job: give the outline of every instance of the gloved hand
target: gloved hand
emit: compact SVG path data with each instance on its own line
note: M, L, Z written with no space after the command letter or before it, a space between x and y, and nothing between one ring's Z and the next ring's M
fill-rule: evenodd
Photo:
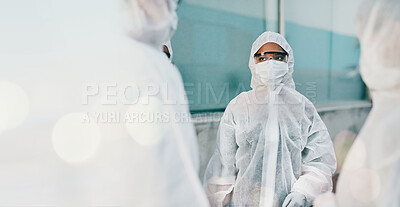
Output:
M286 197L283 203L282 207L302 207L306 206L306 199L305 195L302 194L297 192L292 192Z

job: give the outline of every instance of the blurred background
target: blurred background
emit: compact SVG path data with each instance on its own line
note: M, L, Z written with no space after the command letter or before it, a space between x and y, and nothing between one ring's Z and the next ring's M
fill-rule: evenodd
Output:
M365 120L371 108L367 90L359 74L358 67L360 48L355 25L355 18L360 0L347 1L343 0L250 0L246 1L218 0L184 0L178 10L179 22L178 30L172 40L172 45L174 53L174 63L178 66L183 78L199 140L202 166L200 174L201 178L205 167L215 147L215 140L220 118L229 101L241 92L250 90L250 71L248 67L249 56L252 43L262 33L267 30L281 33L286 37L294 52L295 63L294 74L296 89L314 103L326 124L334 142L339 164L338 172L343 160Z

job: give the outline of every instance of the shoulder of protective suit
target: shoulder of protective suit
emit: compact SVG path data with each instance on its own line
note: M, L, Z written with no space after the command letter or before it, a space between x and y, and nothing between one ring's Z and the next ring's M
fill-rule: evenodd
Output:
M295 95L297 99L300 99L298 100L306 106L304 107L310 107L315 108L313 102L305 96L296 90L294 89L288 89L291 91L292 95Z
M233 106L231 105L243 104L247 98L247 97L249 93L247 90L246 92L242 92L230 101L228 105L230 105Z
M242 110L243 106L245 106L247 98L246 98L249 92L242 92L234 98L228 103L227 108L228 110L233 112L238 110Z
M310 107L315 109L314 103L309 99L303 95L301 94L303 101L305 105L305 107Z

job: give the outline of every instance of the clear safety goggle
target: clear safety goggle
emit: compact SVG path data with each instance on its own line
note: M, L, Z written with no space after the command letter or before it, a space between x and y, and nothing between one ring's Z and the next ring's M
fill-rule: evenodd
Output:
M258 53L254 55L254 56L256 63L264 62L265 61L270 60L274 60L278 61L287 62L288 56L288 54L284 52L266 52L262 53Z

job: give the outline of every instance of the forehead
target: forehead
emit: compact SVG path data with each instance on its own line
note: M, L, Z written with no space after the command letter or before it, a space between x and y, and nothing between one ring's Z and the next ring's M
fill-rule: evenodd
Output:
M265 44L255 53L273 52L285 52L285 51L282 47L275 43L270 42Z

